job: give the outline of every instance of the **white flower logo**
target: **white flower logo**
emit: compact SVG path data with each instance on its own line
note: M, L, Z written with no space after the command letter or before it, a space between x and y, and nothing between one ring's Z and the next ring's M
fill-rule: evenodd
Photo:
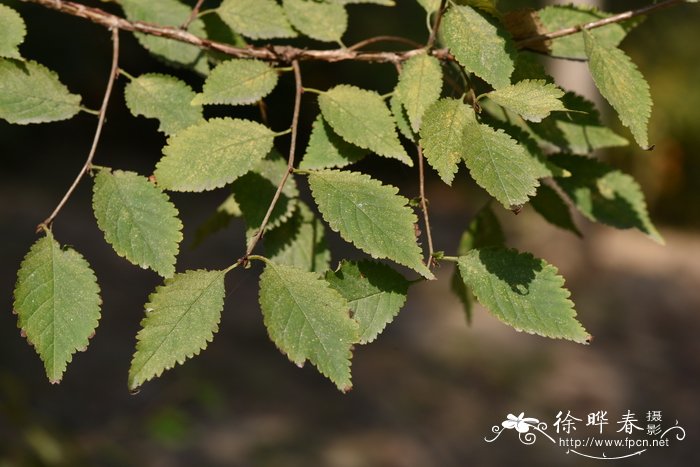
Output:
M517 417L512 414L508 414L507 419L502 422L503 428L508 429L514 429L520 433L528 433L531 427L536 427L540 420L533 418L529 418L524 417L524 412L521 412Z

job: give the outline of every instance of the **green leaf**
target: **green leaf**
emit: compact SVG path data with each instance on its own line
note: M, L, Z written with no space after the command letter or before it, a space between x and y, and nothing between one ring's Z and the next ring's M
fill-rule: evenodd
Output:
M157 287L146 305L146 315L141 324L142 329L138 332L136 348L129 371L129 389L138 388L145 382L159 376L165 371L200 353L213 340L213 336L217 331L224 304L225 290L224 279L226 271L191 270L166 280L164 285Z
M283 7L287 17L294 27L305 35L320 41L333 42L339 42L347 29L348 17L346 10L342 5L336 3L320 2L312 0L283 0Z
M514 70L514 62L515 50L512 40L504 30L498 27L493 19L485 17L469 6L460 6L454 5L448 9L443 21L443 25L441 30L444 42L459 62L466 70L475 74L496 88L501 88L510 85L510 77Z
M291 361L301 367L307 359L316 366L320 372L334 382L341 391L348 391L351 387L350 361L352 357L352 345L358 341L358 324L350 318L349 306L346 300L315 273L307 272L292 267L267 262L265 269L260 278L260 290L259 299L264 319L264 323L273 342Z
M499 247L505 245L505 237L501 227L500 223L488 204L474 216L467 229L462 235L457 251L458 256L464 256L471 250L476 248ZM465 283L460 273L459 267L455 267L451 280L451 289L457 296L463 306L468 323L471 323L473 312L473 293Z
M333 3L342 5L355 4L373 4L385 6L395 6L395 0L329 0Z
M391 112L398 130L403 136L411 141L415 141L415 136L411 127L405 108L394 92L390 98L389 101Z
M530 200L532 207L548 222L556 226L569 231L582 238L582 235L574 222L568 205L555 189L547 185L542 184L538 189L537 195Z
M325 280L348 301L353 317L359 324L360 345L372 342L397 315L405 303L410 283L401 274L384 264L366 260L358 262L343 261L337 271L327 271Z
M288 22L281 7L273 0L224 0L217 10L220 18L235 31L245 36L255 39L290 38L297 35Z
M195 232L192 244L192 248L199 246L206 238L221 230L225 229L230 223L232 219L243 216L240 207L231 193L211 216L200 225Z
M71 248L63 249L48 230L46 236L37 240L23 260L20 268L14 293L14 311L18 316L18 326L36 350L44 364L48 378L51 383L59 383L75 351L86 349L99 321L101 301L99 288L95 276L88 263L81 255Z
M368 151L348 143L336 134L319 114L313 123L312 130L307 148L299 167L304 170L330 168L338 168L347 166L360 160L366 156Z
M93 197L93 209L99 227L104 232L106 241L112 246L118 255L124 257L133 264L146 268L150 268L165 277L171 277L175 272L175 264L182 235L182 224L178 217L178 211L169 199L167 195L144 177L132 172L100 170L95 178Z
M260 227L280 182L288 170L287 163L274 149L268 157L258 162L253 170L236 180L232 186L235 199L238 203L248 228L248 238L254 236ZM299 194L294 178L290 176L287 181L274 208L268 221L268 227L273 228L281 224L290 218L296 208L297 198Z
M308 272L323 272L329 268L331 256L325 240L325 227L304 202L298 201L298 208L289 220L278 227L266 233L264 237L264 246L269 258L275 263L294 267Z
M196 95L189 85L173 76L156 74L144 74L130 81L125 88L125 95L126 105L134 116L142 116L159 120L159 130L168 135L172 135L190 126L204 121L202 106L189 104Z
M487 125L479 123L474 119L465 127L463 157L472 177L475 181L508 209L526 203L529 197L535 194L536 188L539 184L538 177L542 167L540 162L529 155L526 149L502 130L495 130Z
M555 179L572 201L577 209L590 220L621 229L636 228L660 244L665 242L650 220L643 194L638 184L632 177L610 167L596 160L580 156L558 155L552 158L555 164L571 172L571 177Z
M18 47L24 40L26 33L26 29L25 24L21 16L13 9L7 6L0 4L0 57L8 58L21 59Z
M450 185L458 169L458 164L462 157L464 150L463 134L470 121L474 120L474 111L460 100L446 98L440 100L429 107L424 116L420 142L427 162L436 170L444 182Z
M141 21L162 26L180 27L189 17L191 13L191 8L177 0L119 0L127 18L132 21ZM169 64L190 68L201 74L206 74L209 70L207 59L203 51L196 46L169 39L138 33L134 33L135 36L141 45L154 55ZM199 37L206 38L204 23L200 19L196 19L188 26L187 31Z
M274 89L278 81L278 74L276 70L264 62L244 59L232 59L223 62L214 68L206 80L202 93L197 95L192 101L192 105L207 104L245 105L254 103L266 96Z
M643 148L648 148L648 122L651 114L652 102L648 84L633 62L622 50L599 43L592 35L584 31L584 36L589 63L590 72L597 87L601 93L617 112L623 124L629 128L638 144Z
M157 165L154 175L162 188L174 191L203 191L215 189L230 183L249 171L271 151L275 135L270 129L258 123L240 119L223 118L211 120L189 127L168 139L168 144L163 150L164 156Z
M417 133L421 125L423 115L428 107L440 98L443 77L441 65L437 58L422 53L412 57L404 63L395 92L397 97L405 108L413 130Z
M397 159L412 167L412 161L400 143L392 116L381 97L376 92L370 91L347 85L339 85L320 95L318 99L323 117L335 131L339 135L348 142L360 147L371 150L379 155Z
M459 259L458 266L466 285L473 291L479 302L500 320L518 330L553 338L561 338L587 344L591 337L575 318L576 313L569 298L570 293L564 286L564 279L558 273L557 269L543 260L534 258L532 255L502 248L473 249Z
M525 80L517 83L486 94L486 96L498 104L520 115L523 119L535 122L539 122L550 115L552 111L567 111L560 99L564 96L564 92L560 88L553 84L547 83L543 80Z
M17 61L5 59L0 59L0 119L4 119L13 124L43 123L70 119L80 111L81 97L72 93L60 82L56 73L33 61Z
M541 123L529 125L530 129L538 136L555 146L559 150L576 154L588 154L598 149L613 147L626 146L628 141L601 124L599 114L593 103L572 92L567 92L562 99L565 107L576 112L554 114Z
M538 11L538 16L547 33L584 24L613 16L612 15L584 5L552 5ZM564 58L587 59L582 33L577 33L552 40L551 55ZM629 31L637 25L638 21L633 20L625 22L611 24L589 31L601 44L607 47L617 47Z
M342 237L375 258L387 258L413 269L428 279L433 279L433 274L422 262L421 250L416 241L414 225L417 221L415 213L407 206L408 200L397 194L399 190L389 185L384 185L366 175L354 172L330 170L309 173L309 184L314 198L322 215L333 231L339 232Z

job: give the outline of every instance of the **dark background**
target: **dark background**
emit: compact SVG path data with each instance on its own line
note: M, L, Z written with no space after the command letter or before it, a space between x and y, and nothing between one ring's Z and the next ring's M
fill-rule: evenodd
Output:
M558 266L566 278L582 322L596 338L589 347L516 333L477 307L473 325L468 327L458 301L449 294L450 265L441 266L438 281L412 287L407 306L376 343L358 348L353 361L354 390L344 396L310 366L298 370L268 341L257 303L257 270L233 272L227 280L227 302L219 333L203 354L143 387L138 394L128 394L126 377L145 300L161 279L116 257L96 227L90 208L91 183L85 179L55 223L53 232L61 243L75 246L90 262L99 279L104 303L100 325L86 353L76 354L60 386L50 386L34 350L20 337L12 311L12 291L18 266L36 237L33 229L52 210L83 163L94 133L95 117L84 113L69 121L46 125L12 126L0 121L0 448L0 467L21 466L408 466L593 465L600 462L573 456L541 439L534 446L522 446L510 432L491 445L483 441L508 413L524 413L551 424L559 410L570 410L580 418L595 410L608 410L612 431L621 414L632 409L641 421L648 410L663 410L665 427L677 422L687 430L687 438L624 461L624 465L698 466L700 323L700 165L697 155L700 144L700 73L699 8L687 5L653 15L622 44L649 79L655 103L650 136L657 149L649 153L632 146L600 155L639 178L667 245L662 248L635 231L616 231L581 221L583 240L546 224L527 207L519 217L498 208L511 246L528 250ZM5 2L20 10L30 29L21 53L57 71L63 82L91 108L99 107L110 64L109 32L98 26L33 5ZM154 121L131 117L123 104L123 79L118 80L95 163L150 174L165 142ZM195 250L189 249L195 229L227 195L224 189L207 194L173 194L186 228L178 269L226 267L243 252L243 224L236 222ZM453 254L460 235L475 211L488 199L461 171L452 190L428 170L427 192L431 202L436 247ZM396 9L357 4L349 7L351 28L344 38L347 44L378 34L399 34L422 42L426 39L424 13L413 0L399 0ZM321 90L341 81L389 93L395 84L395 71L391 65L303 63L304 84ZM357 167L416 197L416 170L379 158L371 158ZM134 76L146 72L174 72L151 59L129 33L122 33L121 66ZM285 73L269 101L271 126L276 132L287 128L291 117L293 77ZM302 112L300 149L304 145L317 108L313 96L306 96ZM331 234L335 260L360 255ZM188 71L174 71L198 90L202 80ZM647 2L614 1L607 6L614 12ZM256 109L235 108L235 115L257 118ZM627 135L605 106L605 120ZM500 5L535 6L533 1L511 1ZM116 6L94 1L86 3L117 11ZM280 138L277 147L286 152L288 139Z

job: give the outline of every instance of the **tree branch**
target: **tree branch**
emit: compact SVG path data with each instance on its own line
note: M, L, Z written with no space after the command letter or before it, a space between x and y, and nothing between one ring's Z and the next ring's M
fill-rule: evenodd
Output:
M301 100L303 89L300 69L298 61L294 60L292 64L295 80L295 98L291 129L291 139L288 159L287 170L284 175L278 186L275 194L269 206L265 216L257 233L251 242L244 257L239 262L245 262L256 246L264 234L267 224L289 176L294 170L295 153L296 147Z
M90 151L84 164L76 178L50 216L37 226L37 232L49 227L73 193L81 180L91 167L101 135L104 124L107 109L113 87L114 82L118 74L119 48L119 29L111 28L112 36L113 53L110 73L102 103L98 116L98 122Z
M419 176L419 187L420 201L423 214L429 253L426 263L428 267L432 266L434 249L432 240L432 236L429 217L428 202L425 195L424 157L423 156L423 152L420 144L417 143Z
M193 45L201 49L216 51L232 57L241 58L253 58L265 61L287 63L310 60L330 62L346 61L350 60L357 61L384 63L399 63L423 52L423 47L401 52L380 51L376 52L364 52L345 48L325 50L310 50L288 46L271 45L273 46L239 48L231 45L202 38L176 27L161 26L139 21L131 21L97 8L89 7L79 3L63 0L20 0L27 3L34 3L67 14L83 18L106 27L166 38ZM539 41L567 36L586 30L605 26L685 2L685 0L666 0L656 4L622 13L597 21L578 26L563 29L542 35L525 38L516 43L517 47L524 48L528 45ZM446 49L433 49L430 54L443 61L455 61L454 56ZM432 30L437 31L439 23Z
M554 39L578 33L584 30L589 30L620 22L658 10L667 8L684 2L687 0L666 0L661 2L646 6L635 10L631 10L611 16L610 17L576 26L561 29L553 32L526 38L519 40L516 45L520 48L526 48L527 45L546 40Z

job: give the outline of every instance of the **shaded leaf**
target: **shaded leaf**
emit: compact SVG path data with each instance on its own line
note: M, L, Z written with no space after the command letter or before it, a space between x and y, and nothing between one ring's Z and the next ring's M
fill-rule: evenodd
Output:
M231 193L211 216L200 225L195 232L192 244L192 248L199 246L206 238L228 227L232 219L243 216L240 207Z
M93 209L98 225L105 235L105 240L112 246L118 255L124 257L133 264L146 268L150 268L162 276L171 277L175 272L175 264L182 236L182 224L178 217L178 211L165 193L158 188L144 177L132 172L100 170L95 178L93 197Z
M557 269L543 260L534 258L532 255L502 248L473 249L460 258L458 263L461 275L468 287L473 291L479 302L500 320L518 330L553 338L562 338L585 344L590 340L590 336L575 318L576 313L569 298L570 293L564 286L564 279L558 273Z
M529 200L532 207L548 222L556 226L569 231L580 237L582 236L574 222L568 205L555 189L547 185L543 184L538 188L537 195Z
M283 0L283 7L287 17L294 27L305 35L317 40L329 42L339 42L347 28L348 16L346 10L341 4L323 1L319 2L311 0Z
M425 114L420 141L426 160L438 173L444 182L450 185L458 168L458 164L464 153L464 131L469 122L474 120L474 111L460 100L446 98L440 100L429 107Z
M245 36L255 39L290 38L297 35L285 17L282 7L273 0L224 0L218 8L217 11L222 20L235 31Z
M463 6L453 5L445 14L441 31L444 42L460 63L466 70L475 74L496 88L500 88L510 85L510 77L514 69L514 48L511 38L490 18L486 18L469 6Z
M141 324L142 329L138 332L136 348L129 371L129 388L133 389L160 375L165 371L200 353L213 339L213 335L217 332L224 303L225 290L224 281L226 271L191 270L166 280L164 285L157 287L146 305L146 315Z
M126 105L134 116L142 116L159 120L159 130L168 135L172 135L185 128L204 121L202 106L189 104L196 95L189 85L173 76L156 74L144 74L130 81L125 88L125 95Z
M0 59L0 118L14 124L44 123L69 119L80 111L81 97L72 93L60 82L56 73L33 61L17 61L6 59Z
M239 105L253 104L269 94L276 86L278 79L278 72L266 63L257 60L239 59L231 59L223 62L213 69L205 81L202 93L197 95L192 101L192 105L209 104L216 104Z
M330 170L312 172L309 176L309 183L314 198L323 217L333 230L340 233L343 238L375 258L387 258L413 269L430 280L434 276L422 261L421 250L416 241L414 225L417 221L415 213L407 206L408 200L397 194L398 190L392 186L384 185L366 175L354 172Z
M360 160L366 156L368 151L351 144L345 141L339 136L335 134L328 124L324 121L320 114L313 123L312 130L307 148L299 167L304 170L330 168L339 168L344 167Z
M628 144L627 140L601 124L599 114L593 103L572 92L567 92L562 99L565 107L576 112L554 114L547 119L540 123L528 125L536 135L550 143L560 150L577 154L587 154L595 150L603 148L624 146Z
M162 26L180 27L189 17L191 13L191 8L177 0L117 0L124 10L127 18L131 21L141 21ZM206 74L209 70L209 66L203 51L196 46L165 38L138 33L133 33L141 45L154 55L167 63L194 69L201 74ZM196 19L188 26L187 31L199 37L206 38L204 23L200 19Z
M316 366L320 372L334 382L341 391L348 391L351 387L350 361L352 357L352 345L358 341L358 324L350 318L349 306L346 300L315 273L307 272L288 266L267 262L265 269L260 278L260 290L259 299L264 319L264 323L273 342L291 361L300 366L307 360Z
M315 272L323 272L329 268L331 256L325 240L325 227L304 202L298 201L298 208L289 220L278 227L266 233L263 238L265 249L269 258L275 263L294 267L304 271Z
M75 351L86 349L99 321L101 304L100 291L96 278L88 263L81 255L71 248L62 249L51 233L47 231L46 236L36 241L24 259L19 270L14 293L14 311L18 316L18 326L36 350L44 364L48 378L51 383L59 383Z
M440 98L443 77L440 61L436 58L422 53L412 57L404 63L395 92L397 97L401 102L406 111L413 130L417 133L421 125L423 115L428 107Z
M284 175L288 170L287 163L274 149L270 155L257 163L252 170L235 181L232 186L235 199L239 205L247 226L247 234L249 238L255 235L261 226L270 204ZM289 219L296 208L297 198L299 194L294 178L290 175L273 210L267 224L271 228L276 227Z
M622 50L601 44L590 34L584 31L584 37L586 48L586 52L589 58L589 66L594 82L601 93L617 112L623 124L629 128L638 144L643 148L648 148L648 121L651 113L652 103L648 84L633 62Z
M163 150L164 157L158 163L154 174L159 185L167 190L178 191L204 191L214 189L230 183L246 173L268 154L272 147L275 134L270 129L256 122L238 119L223 118L210 120L187 128L169 139Z
M644 196L638 183L630 176L612 168L596 160L580 156L562 155L553 156L553 162L572 173L570 177L555 179L572 201L577 209L590 220L621 229L636 228L657 242L663 244L663 239L650 220Z
M26 33L26 29L25 24L21 16L13 9L7 6L0 4L0 57L8 58L21 59L18 47L24 40Z
M550 115L552 111L563 111L567 110L560 99L564 96L564 92L554 84L548 83L542 80L525 80L512 85L488 93L485 95L498 104L520 115L523 119L535 122L539 122Z
M360 147L371 150L379 155L397 159L412 167L412 161L399 141L394 122L391 115L382 98L376 92L370 91L347 85L339 85L321 94L318 99L323 117L335 131L339 135L348 142Z
M498 247L505 245L505 237L501 227L500 223L488 204L474 216L467 229L462 235L457 251L457 256L464 256L471 250L475 248ZM468 323L472 323L473 309L473 293L466 284L462 277L458 266L456 266L452 275L451 282L451 289L462 303Z
M366 344L372 342L397 315L405 303L410 283L400 274L385 264L366 260L358 262L343 261L338 270L326 272L326 279L332 288L336 289L348 302L354 319L359 325L360 344Z

